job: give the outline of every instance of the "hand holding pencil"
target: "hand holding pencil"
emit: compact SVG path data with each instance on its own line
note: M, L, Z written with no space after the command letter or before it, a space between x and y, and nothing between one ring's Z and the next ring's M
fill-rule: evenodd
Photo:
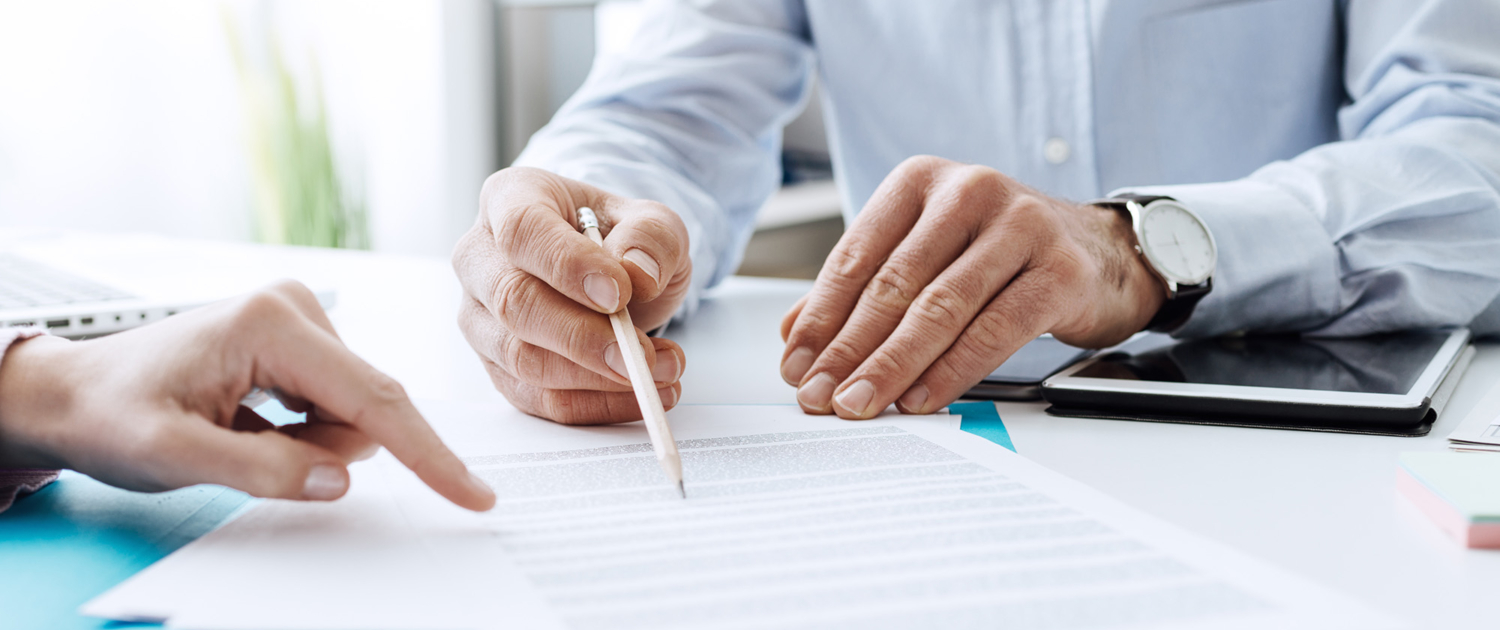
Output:
M657 202L625 198L545 171L518 167L498 172L485 183L478 220L454 250L453 262L466 294L459 316L460 327L499 391L523 412L567 424L600 424L642 419L622 352L607 315L628 308L659 398L667 410L679 400L686 358L681 348L670 340L647 337L643 331L661 327L684 302L692 274L687 230L677 213ZM599 219L603 248L578 231L577 208L591 207Z

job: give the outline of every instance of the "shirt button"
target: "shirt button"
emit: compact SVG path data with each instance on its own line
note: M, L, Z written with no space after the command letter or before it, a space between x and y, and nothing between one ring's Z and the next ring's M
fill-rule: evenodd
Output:
M1061 164L1068 160L1070 153L1070 145L1063 139L1054 137L1046 141L1043 148L1043 157L1048 163L1056 165Z

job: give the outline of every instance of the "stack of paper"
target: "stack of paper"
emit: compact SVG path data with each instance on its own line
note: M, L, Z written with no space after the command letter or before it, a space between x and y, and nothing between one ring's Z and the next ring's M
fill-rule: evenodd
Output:
M211 628L446 627L698 628L1100 628L1384 628L1389 621L1344 597L1121 505L981 438L958 431L955 418L886 418L857 423L800 414L795 406L680 406L670 413L685 466L687 500L665 482L640 425L581 429L554 425L499 407L424 406L425 415L501 498L497 509L479 516L449 506L389 458L378 464L384 496L367 489L358 520L338 512L344 502L319 507L275 501L187 547L85 607L90 615L166 619L167 625Z
M1401 454L1397 483L1398 490L1438 525L1460 542L1471 548L1500 548L1500 456L1473 453L1422 452Z
M1465 418L1458 428L1449 435L1450 448L1460 451L1477 451L1500 452L1500 387L1495 387L1478 402Z

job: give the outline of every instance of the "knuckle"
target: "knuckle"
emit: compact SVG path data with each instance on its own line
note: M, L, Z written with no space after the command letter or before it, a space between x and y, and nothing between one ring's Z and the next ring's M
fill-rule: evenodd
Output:
M591 348L598 348L598 354L602 354L605 343L602 339L596 337L588 326L576 320L564 326L559 333L559 339L562 348L566 349L569 357L579 357L588 353Z
M827 331L833 330L831 319L822 313L812 310L806 310L800 315L787 334L786 345L796 347L807 347L817 353L827 343L830 335Z
M1010 200L1005 178L1000 172L988 167L976 165L966 165L956 169L944 178L938 193L939 201L934 205L942 210L940 216L951 219L989 216L1000 208L1004 208Z
M907 362L899 359L896 353L878 352L873 355L861 366L860 371L876 378L902 374L914 366L902 365Z
M274 287L275 291L291 302L293 306L301 309L305 312L309 312L313 309L321 310L321 306L316 295L306 286L300 282L292 279L286 279L276 283Z
M875 305L905 310L916 297L920 289L916 280L908 274L905 265L897 264L887 264L878 271L865 288L864 296Z
M524 383L537 386L544 384L546 375L546 361L539 348L518 340L514 337L510 337L504 343L503 355L509 367L508 371L516 378Z
M908 176L918 173L928 173L936 171L954 163L946 159L931 155L922 154L909 157L904 160L896 167L895 172L899 173L904 176Z
M514 329L524 324L536 297L538 281L529 274L514 268L507 268L495 274L489 292L490 309L503 326L509 329Z
M922 379L936 388L942 388L946 389L968 383L971 379L977 382L977 378L969 374L963 373L967 370L960 366L967 364L967 359L961 359L955 354L951 354L930 367ZM958 387L959 393L968 389L967 387Z
M368 381L368 398L369 408L377 408L393 406L404 404L408 399L405 389L397 380L383 373L374 370Z
M524 183L527 179L536 180L546 172L539 169L528 167L509 167L498 170L487 177L480 188L481 202L489 201L493 197L503 197L507 189L520 183Z
M544 222L537 219L543 214L552 211L535 203L510 209L504 212L496 229L495 236L500 251L508 257L514 258L530 251L550 249L553 245L551 238L539 232Z
M1012 196L1006 205L1006 214L1011 221L1025 228L1040 229L1040 231L1048 233L1056 231L1057 216L1049 210L1048 204L1036 195L1027 193Z
M925 323L925 327L940 330L960 329L969 323L972 310L970 305L974 298L949 286L941 284L935 284L927 287L912 305L911 311Z
M235 329L239 329L272 323L284 322L295 317L297 313L289 298L274 290L261 290L246 296L235 311L232 323Z
M807 372L807 376L811 376L821 372L832 372L841 377L846 375L865 360L867 354L859 351L850 340L841 336L827 346L817 359L814 367Z
M995 358L1003 352L1010 336L1005 334L1002 326L997 322L991 319L978 321L968 332L969 341L978 356L985 359Z
M830 283L838 284L845 279L859 274L865 263L861 259L857 245L851 244L847 246L836 247L825 260L822 270L819 274L819 280L826 280Z
M541 408L545 417L564 425L588 424L597 414L597 396L590 396L588 392L568 390L542 390L539 395Z
M502 188L510 176L510 169L502 169L487 176L481 186L481 195L484 196L495 194Z

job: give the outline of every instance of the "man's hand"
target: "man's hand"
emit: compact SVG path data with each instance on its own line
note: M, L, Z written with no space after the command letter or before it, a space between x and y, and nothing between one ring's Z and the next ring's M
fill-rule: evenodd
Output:
M960 396L1023 345L1046 331L1076 347L1101 347L1120 342L1144 327L1165 299L1165 290L1135 254L1128 218L1116 211L1051 199L991 169L929 157L909 158L889 175L828 258L812 292L796 304L783 320L782 378L798 387L797 399L806 412L868 419L895 402L904 413L932 413Z
M643 333L666 323L681 304L689 288L691 273L687 231L679 215L657 202L620 198L588 185L536 169L510 168L492 175L483 186L479 219L454 249L453 264L466 293L458 323L498 389L521 411L571 425L640 420L640 412L607 314L628 307L666 409L678 402L686 355L673 341L649 338ZM605 245L602 249L577 230L576 211L585 205L597 212Z
M197 309L162 322L104 338L76 343L44 336L15 344L0 365L0 468L72 468L115 486L142 491L163 491L200 483L225 485L261 497L330 501L343 495L350 484L346 464L372 455L382 444L432 488L456 504L476 511L492 508L496 496L437 438L395 381L358 358L343 345L310 290L289 281L248 296ZM239 403L255 387L274 392L291 411L308 412L306 422L278 428Z

